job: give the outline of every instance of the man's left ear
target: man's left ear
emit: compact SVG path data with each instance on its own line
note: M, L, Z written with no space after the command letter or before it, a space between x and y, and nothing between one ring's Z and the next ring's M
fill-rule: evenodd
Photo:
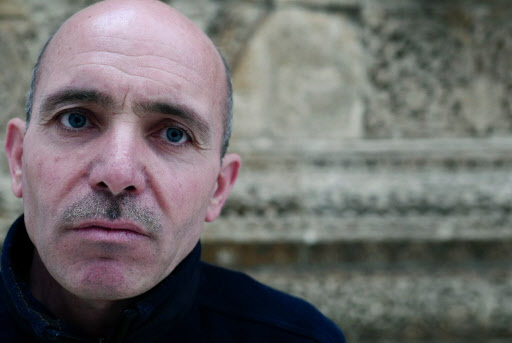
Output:
M214 221L219 215L224 204L228 196L236 181L241 164L241 159L239 155L235 154L228 154L223 157L222 165L217 180L216 188L207 210L205 221L210 222Z

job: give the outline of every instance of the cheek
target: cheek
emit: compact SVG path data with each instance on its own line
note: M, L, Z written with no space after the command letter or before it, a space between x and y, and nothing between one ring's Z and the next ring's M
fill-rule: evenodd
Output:
M50 154L44 151L33 149L27 151L23 162L23 199L26 210L31 214L41 216L54 216L58 211L60 202L70 194L73 183L73 179L76 179L77 171L80 167L80 159L73 159L73 164L63 156L56 154Z
M23 176L22 180L23 198L25 218L28 233L33 242L40 243L38 231L44 231L44 227L48 225L48 219L52 217L51 203L50 199L55 199L53 192L58 181L58 174L44 162L48 161L43 154L26 154L23 163ZM41 235L44 237L46 233L42 232Z
M30 186L37 188L41 188L49 190L55 189L55 186L60 178L59 175L61 171L58 159L55 159L52 161L48 158L44 156L39 156L32 159L32 165L27 165L27 177L28 181L33 185Z
M50 164L54 167L52 168L49 167L48 159L41 155L37 156L28 156L26 160L31 162L24 164L24 177L26 185L23 191L26 199L28 194L35 198L48 196L55 188L56 185L59 178L59 168L53 163Z
M203 201L206 196L206 189L211 182L211 177L204 166L193 162L184 162L177 160L168 161L152 160L148 165L153 167L147 167L147 175L150 189L154 192L163 209L169 208L169 210Z
M177 185L177 192L179 195L179 199L180 203L185 204L196 204L197 206L201 206L201 204L207 203L210 199L211 190L214 185L214 178L207 173L199 171L193 171L183 176L180 181Z
M205 172L205 170L196 169L178 173L178 167L171 176L164 179L160 179L161 183L152 187L154 192L160 194L156 197L160 199L160 206L164 215L170 223L176 230L175 234L180 237L186 236L190 238L200 234L215 183L215 177L210 173Z

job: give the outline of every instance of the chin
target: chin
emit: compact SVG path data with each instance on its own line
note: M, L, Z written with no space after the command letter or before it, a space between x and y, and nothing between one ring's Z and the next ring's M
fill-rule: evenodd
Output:
M82 272L80 276L75 279L78 282L70 284L68 291L81 298L85 299L106 300L110 301L126 299L138 296L152 287L141 283L141 281L145 279L141 276L145 273L140 273L140 275L134 275L118 268L113 268L107 263L104 264L95 265Z

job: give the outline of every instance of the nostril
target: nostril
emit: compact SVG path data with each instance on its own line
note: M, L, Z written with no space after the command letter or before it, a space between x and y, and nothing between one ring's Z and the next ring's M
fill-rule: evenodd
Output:
M99 182L98 185L100 188L108 188L107 184L104 182Z
M104 189L108 189L109 187L104 181L98 183L98 187ZM135 186L131 185L124 188L125 191L134 191L136 190Z

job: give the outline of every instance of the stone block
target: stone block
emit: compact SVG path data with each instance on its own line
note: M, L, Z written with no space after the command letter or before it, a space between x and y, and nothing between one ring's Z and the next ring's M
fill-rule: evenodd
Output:
M363 60L363 54L357 30L351 21L342 15L313 12L298 8L285 8L274 11L264 20L247 45L233 73L235 93L235 118L233 144L236 148L237 141L258 137L265 137L278 142L282 139L291 138L300 146L314 140L329 138L336 144L339 139L361 137L364 107L363 94L366 83L366 75L363 66L352 62Z

